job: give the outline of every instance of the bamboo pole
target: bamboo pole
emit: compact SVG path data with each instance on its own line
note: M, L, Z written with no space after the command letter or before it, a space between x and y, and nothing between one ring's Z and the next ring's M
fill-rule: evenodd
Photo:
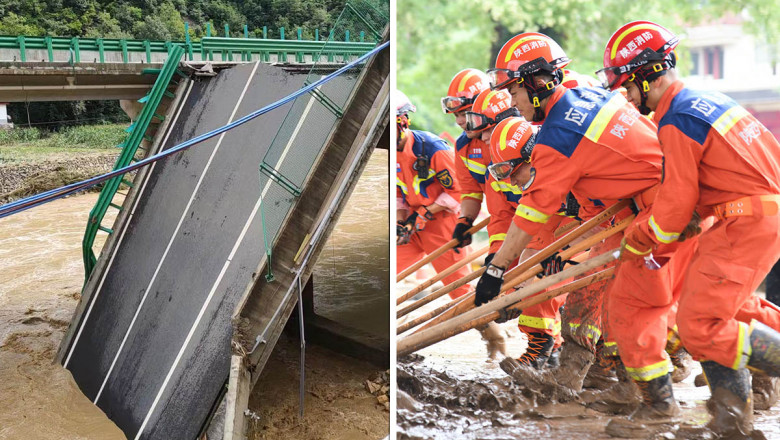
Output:
M603 239L611 235L627 228L633 220L635 216L632 215L607 229L593 236L588 238L566 250L561 253L562 259L570 259L575 255L591 247ZM439 315L462 301L464 297L461 297L437 308L419 317L398 326L396 334L400 334L429 320ZM517 285L524 280L518 277L508 281L504 285L511 286ZM535 275L542 270L542 265L537 265L532 270L530 275ZM508 287L501 292L508 290Z
M490 246L488 245L470 254L465 258L455 263L444 271L438 273L431 278L405 293L397 299L397 305L401 304L418 293L422 291L444 278L459 270L460 268L473 261L478 257L485 254L489 249Z
M583 223L580 221L574 221L568 223L563 226L559 227L554 233L554 238L558 238L566 234L577 227L581 225Z
M445 289L439 289L439 290L432 292L419 300L413 303L398 311L396 317L400 318L413 311L448 293ZM474 272L483 273L484 267Z
M529 307L542 303L562 294L574 292L587 286L594 283L612 278L614 274L615 266L604 269L596 273L571 282L559 287L534 296L528 297L506 308L509 311L521 311ZM475 319L456 327L453 332L442 339L447 339L470 329L483 326L499 318L500 313L496 311L479 318Z
M406 331L411 328L423 323L440 314L455 304L462 300L462 297L456 299L433 310L417 318L411 320L398 326L396 334L400 334Z
M519 284L518 279L528 279L541 271L541 262L559 250L617 213L629 204L630 198L618 202L581 225L566 235L558 239L531 257L523 261L517 266L506 273L504 278L511 282L504 282L501 292L508 290L514 285ZM418 331L428 328L474 308L473 299L476 293L472 291L450 309L441 313ZM592 236L588 241L594 244L601 240L594 240ZM605 231L611 231L610 235L618 232L612 228ZM472 298L471 302L465 299ZM569 253L565 255L574 255Z
M400 339L397 344L397 350L398 356L403 356L414 352L454 335L459 328L463 328L465 324L512 305L523 299L542 291L564 280L577 276L604 265L618 258L620 249L616 248L580 264L566 269L554 275L547 277L532 285L506 295L498 297L488 303L468 311L461 315L435 326Z
M457 239L452 239L430 254L411 266L401 272L397 275L396 282L401 281L424 265L434 260L449 250L455 247L458 243ZM473 226L466 232L472 234L484 228L490 222L490 217L487 217L477 224Z
M615 224L589 237L565 250L561 251L559 255L562 260L571 260L577 255L585 251L598 243L611 236L626 229L636 217L632 215ZM540 273L543 268L540 263L531 270L512 279L505 279L504 285L508 287L501 292L511 289L514 285L515 286Z

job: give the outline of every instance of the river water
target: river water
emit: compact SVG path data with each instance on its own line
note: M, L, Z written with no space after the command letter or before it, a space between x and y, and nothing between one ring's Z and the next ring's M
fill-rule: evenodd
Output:
M389 155L388 150L376 150L370 159L317 262L314 271L315 313L377 335L386 335L389 330L389 228L388 171Z
M93 193L58 200L0 220L0 381L0 440L55 439L124 439L123 433L81 393L68 371L53 362L59 344L76 306L83 281L81 242L89 211L97 201L97 194ZM387 334L389 326L388 172L388 154L386 150L377 150L372 157L315 268L315 306L320 314L366 331ZM332 362L349 364L351 369L341 367L337 378L324 379L317 385L351 397L344 402L344 412L355 415L337 420L331 417L309 421L311 432L337 431L351 422L359 435L350 438L371 439L384 437L389 421L387 412L376 406L375 398L363 390L363 382L377 368L361 363L338 358ZM334 353L313 348L312 362L319 358L320 370L327 370ZM268 417L296 419L297 406L268 412ZM294 385L288 386L297 397L297 375L293 375ZM339 406L330 400L331 411ZM289 356L298 359L294 349Z

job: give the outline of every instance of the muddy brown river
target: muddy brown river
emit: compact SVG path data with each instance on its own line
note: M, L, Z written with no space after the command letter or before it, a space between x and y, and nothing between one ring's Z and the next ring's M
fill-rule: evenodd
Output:
M19 440L124 439L124 433L81 393L68 371L52 361L76 306L83 281L81 242L88 215L98 196L94 193L59 200L0 220L0 395L0 440ZM374 440L384 438L389 433L389 414L365 388L366 379L384 369L340 355L322 347L310 346L307 351L306 418L298 418L298 342L284 335L269 361L267 370L251 396L250 409L254 414L248 435L250 439L269 438ZM387 176L388 152L379 149L372 157L318 264L316 276L321 282L316 291L318 313L370 332L388 331L389 266Z

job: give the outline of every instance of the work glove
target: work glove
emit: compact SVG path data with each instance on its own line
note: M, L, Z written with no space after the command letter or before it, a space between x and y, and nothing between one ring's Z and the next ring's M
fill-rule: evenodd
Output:
M522 310L512 309L507 308L503 308L498 311L499 317L494 320L494 322L499 323L503 323L517 319L522 314Z
M479 306L488 302L497 296L500 292L501 287L503 283L503 277L505 269L491 264L487 266L485 271L482 275L476 287L476 292L474 302L475 306Z
M397 237L396 244L399 245L403 245L408 244L414 231L414 224L409 225L404 221L397 221L396 232Z
M487 267L491 262L495 255L495 253L489 253L485 258L483 265L483 267Z
M620 260L623 261L633 260L647 256L651 253L655 245L650 236L644 231L636 225L632 225L626 232L621 242L621 247Z
M578 262L571 260L562 260L557 251L549 257L541 261L540 264L542 266L543 270L536 275L540 279L557 273L562 271L567 263L571 265L579 264Z
M470 245L472 241L472 237L471 233L466 232L473 226L473 219L466 217L460 217L454 228L452 238L458 240L457 248L464 247Z
M413 223L416 230L420 231L424 230L427 222L434 219L434 215L428 211L427 207L421 206L407 219L407 223Z
M691 238L701 233L702 229L700 225L701 221L701 218L698 213L694 211L691 219L688 225L684 228L679 237L677 241L682 242L689 238Z

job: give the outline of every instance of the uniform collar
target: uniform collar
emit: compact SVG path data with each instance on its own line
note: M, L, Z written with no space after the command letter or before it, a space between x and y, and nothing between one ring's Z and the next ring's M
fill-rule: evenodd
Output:
M402 152L411 152L413 147L414 139L413 133L411 129L407 129L407 135L405 140L404 141L404 145L401 151Z
M658 125L665 114L669 109L673 99L684 87L684 82L677 80L672 83L663 94L653 115L653 121Z

